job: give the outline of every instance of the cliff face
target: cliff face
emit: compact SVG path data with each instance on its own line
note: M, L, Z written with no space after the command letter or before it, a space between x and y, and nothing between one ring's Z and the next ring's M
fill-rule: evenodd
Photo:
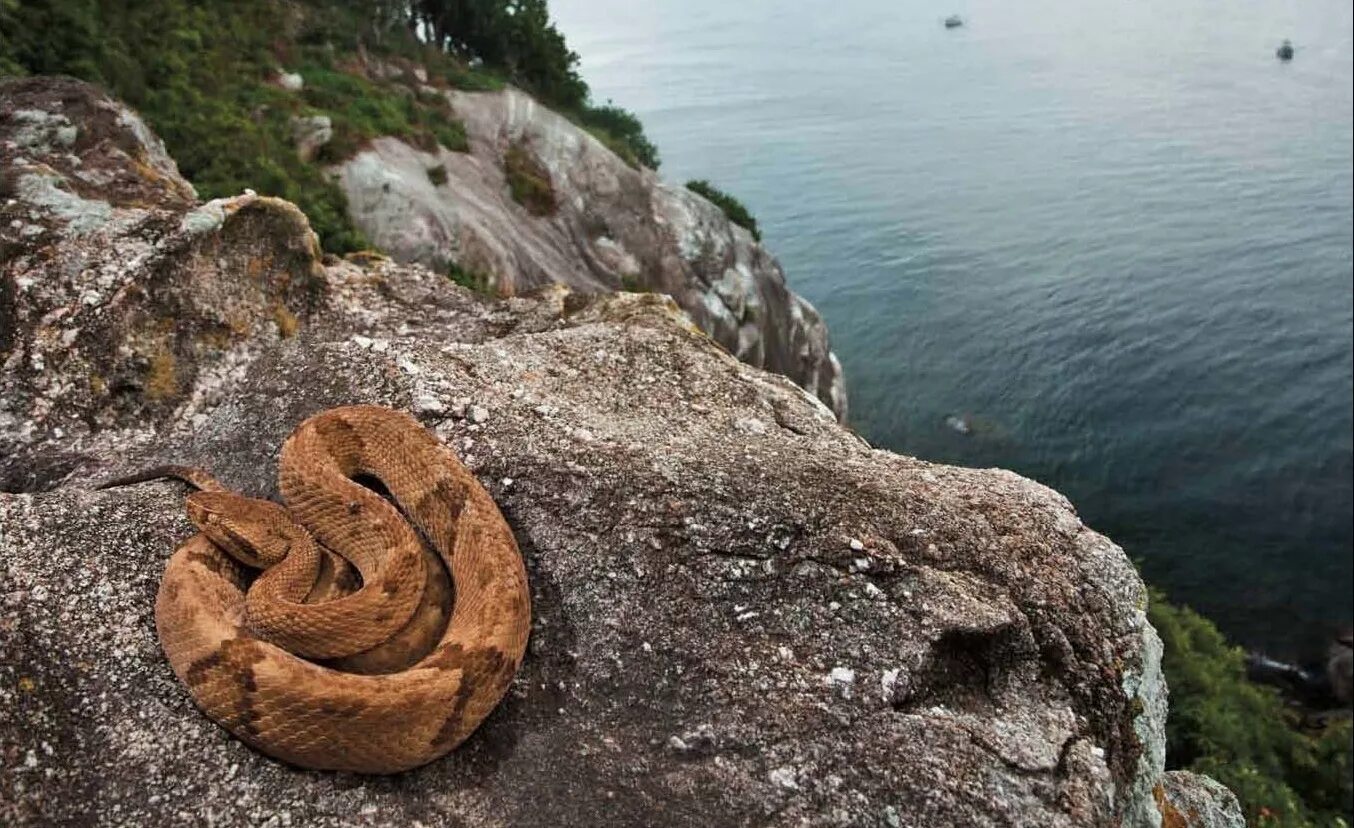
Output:
M75 81L37 79L0 85L0 483L0 743L0 820L6 824L113 824L502 825L1159 825L1162 815L1239 825L1234 797L1194 776L1162 773L1165 696L1158 639L1143 615L1144 587L1118 547L1081 524L1063 496L1007 471L948 468L873 449L840 426L824 404L783 378L740 363L699 333L671 301L654 294L579 295L557 286L526 296L489 301L424 268L374 260L321 262L303 216L289 203L247 195L199 205L135 116ZM192 530L181 514L182 488L167 482L92 492L92 480L161 461L202 465L245 493L272 493L278 446L300 419L334 405L378 402L412 411L465 459L501 505L527 560L535 617L528 657L504 703L454 755L400 777L377 779L295 771L247 749L197 713L160 655L151 618L162 563Z
M377 244L400 260L443 270L451 263L488 277L500 293L513 294L548 284L561 284L583 293L639 289L670 294L698 326L745 363L787 375L845 419L847 400L840 366L829 347L827 330L816 310L787 287L781 266L746 230L731 223L719 208L695 193L663 183L652 170L631 168L589 133L513 88L488 94L424 89L427 94L446 94L469 137L469 152L423 151L393 138L382 138L336 169L356 224ZM505 169L510 152L549 182L554 209L530 209L514 199Z

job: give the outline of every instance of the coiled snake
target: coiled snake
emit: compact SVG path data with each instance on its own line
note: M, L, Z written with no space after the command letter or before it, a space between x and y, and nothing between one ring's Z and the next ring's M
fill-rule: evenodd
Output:
M165 476L182 477L200 489L187 497L187 512L200 532L177 548L166 567L154 608L157 632L169 664L204 713L243 741L273 757L307 768L386 774L406 770L440 757L461 743L502 699L521 660L530 628L529 596L523 563L511 531L488 493L445 446L407 414L376 406L334 408L307 419L289 436L280 453L279 480L284 506L231 493L205 473L187 467L162 467L103 484L104 488ZM357 480L378 480L399 508ZM252 569L265 571L249 583Z

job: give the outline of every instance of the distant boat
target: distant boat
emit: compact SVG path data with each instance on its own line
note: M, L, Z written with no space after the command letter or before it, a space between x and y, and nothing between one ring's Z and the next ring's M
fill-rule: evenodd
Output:
M1292 59L1294 55L1294 49L1290 41L1285 39L1276 51L1276 56L1283 61L1288 61Z
M963 20L959 15L955 14L948 17L944 21L944 26L948 29L960 27L963 25Z

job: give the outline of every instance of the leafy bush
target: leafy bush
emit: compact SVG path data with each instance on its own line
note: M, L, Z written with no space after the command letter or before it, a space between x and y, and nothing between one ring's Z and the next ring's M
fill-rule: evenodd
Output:
M567 115L624 160L629 166L637 168L641 165L656 170L661 165L658 150L644 135L642 125L634 114L610 103L601 107L586 105Z
M491 286L492 281L488 275L475 270L462 267L455 263L448 265L447 276L453 282L476 293L488 295L492 293Z
M320 165L347 159L373 137L393 134L425 149L468 150L465 132L443 95L422 90L408 77L396 82L373 82L354 70L358 52L426 68L429 81L469 90L492 90L512 81L575 120L633 165L658 166L658 155L635 116L615 106L591 107L588 88L576 72L578 59L549 20L545 0L302 0L285 4L270 0L207 3L190 0L140 0L134 4L102 0L0 0L0 74L69 74L100 85L138 110L165 142L183 173L205 199L233 195L247 188L293 201L306 213L327 251L341 253L369 246L350 221L343 192L316 166L299 160L292 143L291 117L326 113L333 123L333 138L315 154ZM554 203L547 176L517 175L514 190L536 211ZM283 67L300 72L306 85L298 95L272 87L270 79ZM413 35L418 27L432 34L428 43Z
M0 64L35 74L69 74L99 84L137 109L164 141L183 173L205 199L233 195L248 188L294 201L305 211L327 250L342 252L367 246L349 220L344 193L316 167L299 160L291 140L290 116L303 112L300 100L268 84L276 65L273 49L278 9L270 0L240 0L230 3L190 3L185 0L148 0L136 3L106 3L95 0L58 0L21 4L0 0Z
M445 97L438 93L413 92L403 85L379 85L362 76L319 64L306 64L299 70L306 83L301 98L315 110L329 115L334 124L335 136L331 146L325 148L324 159L328 161L343 161L369 139L386 135L398 137L427 151L434 151L439 144L453 151L467 151L468 144L464 127L455 117Z
M541 216L553 215L557 207L549 172L532 154L522 142L514 142L505 150L504 169L512 198L527 209L532 215Z
M1313 735L1300 731L1294 715L1274 690L1247 681L1242 650L1229 645L1214 625L1188 608L1171 606L1158 591L1153 593L1148 615L1166 645L1163 666L1170 690L1170 710L1167 731L1169 765L1210 775L1232 789L1240 799L1250 826L1348 826L1354 819L1354 785L1351 781L1351 727L1348 719L1327 726L1321 733Z
M719 207L730 221L748 230L756 241L760 241L761 237L756 220L742 203L732 196L720 190L709 182L705 180L693 180L686 183L688 189L702 196Z
M657 170L660 160L655 146L644 136L642 125L633 114L610 103L597 107L590 101L590 90L577 71L578 59L549 18L546 0L424 0L408 7L411 20L428 32L430 41L448 53L468 63L477 60L482 68L471 70L463 66L450 70L446 80L459 88L496 87L501 85L500 75L583 126L632 166L643 165ZM398 14L402 4L394 3Z

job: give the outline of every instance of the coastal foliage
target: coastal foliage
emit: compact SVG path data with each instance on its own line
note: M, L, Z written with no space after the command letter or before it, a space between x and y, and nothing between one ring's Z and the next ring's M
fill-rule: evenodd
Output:
M348 217L346 198L322 167L349 157L375 136L394 135L429 151L439 145L458 152L467 149L466 134L443 95L423 87L492 90L514 82L576 121L633 165L658 166L658 155L635 116L614 106L593 106L577 68L577 58L550 21L544 0L454 0L447 2L392 0L234 0L226 4L183 0L46 0L40 3L0 0L0 74L67 74L96 83L137 109L162 139L182 171L205 199L233 195L247 188L295 201L308 216L326 251L342 253L370 246ZM311 163L298 158L293 140L293 117L328 115L334 132ZM302 89L289 91L276 82L282 73L300 74ZM369 60L404 70L402 74L364 72Z
M504 158L504 170L512 198L527 209L534 216L548 216L556 213L557 205L549 172L523 142L514 142L507 148Z
M1239 796L1249 825L1279 828L1351 825L1354 808L1354 785L1351 781L1351 724L1348 716L1315 733L1303 732L1293 713L1274 690L1246 680L1243 652L1229 644L1213 624L1190 609L1169 604L1155 591L1149 609L1149 618L1162 637L1165 648L1163 667L1170 690L1167 761L1170 766L1207 774L1228 786Z
M447 277L454 283L481 295L493 295L493 283L491 278L485 273L469 268L463 267L455 262L447 266Z
M693 180L686 183L687 188L719 206L729 220L749 231L755 240L760 241L761 235L756 220L742 203L731 195L719 189L706 180Z
M406 23L443 51L471 63L490 67L595 135L601 141L632 165L657 169L660 161L656 147L645 137L641 123L632 113L611 104L595 105L591 101L589 88L578 73L579 56L568 48L564 38L550 20L546 0L418 0L414 2L385 2L391 16L407 15Z

